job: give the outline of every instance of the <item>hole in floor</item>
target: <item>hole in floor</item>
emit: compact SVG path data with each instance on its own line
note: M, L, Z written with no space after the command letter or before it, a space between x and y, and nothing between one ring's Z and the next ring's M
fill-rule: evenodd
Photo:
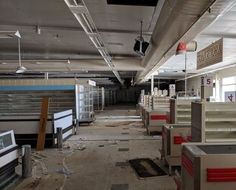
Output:
M150 177L159 176L167 175L168 174L164 171L155 163L150 159L148 158L139 158L141 159L137 159L129 160L129 162L131 166L135 171L138 176L142 178Z

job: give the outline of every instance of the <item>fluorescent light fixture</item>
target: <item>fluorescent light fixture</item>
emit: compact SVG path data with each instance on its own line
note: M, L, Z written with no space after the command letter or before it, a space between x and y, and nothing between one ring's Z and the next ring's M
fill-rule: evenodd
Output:
M90 39L93 43L97 49L100 48L104 48L104 46L100 40L96 37L93 37L89 36Z
M0 38L3 39L7 39L12 38L16 36L16 37L21 38L21 36L18 30L16 31L0 31Z
M64 0L68 7L79 23L87 35L103 58L106 64L111 68L114 66L111 62L112 62L111 57L108 52L99 33L98 32L93 20L83 0ZM115 72L113 69L112 71L117 78L120 82L122 85L123 83L123 82L120 77L118 72Z
M18 66L16 70L16 73L19 74L24 73L27 69L23 66Z
M17 30L14 35L18 37L19 38L21 38L21 36L18 30Z
M6 65L8 63L5 62L1 62L1 65Z
M66 4L69 6L79 6L77 5L82 3L81 0L65 0Z

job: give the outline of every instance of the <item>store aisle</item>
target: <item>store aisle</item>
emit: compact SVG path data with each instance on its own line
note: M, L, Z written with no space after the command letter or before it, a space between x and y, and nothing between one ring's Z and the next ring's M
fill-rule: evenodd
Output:
M142 190L175 190L176 187L172 177L167 176L139 179L135 172L127 163L128 159L141 158L149 158L157 162L160 157L159 151L161 144L160 137L153 137L147 136L145 131L140 121L135 121L139 118L134 117L134 121L114 121L113 117L120 116L135 116L135 109L109 109L97 115L97 117L112 116L112 118L104 120L99 119L89 126L80 127L79 134L72 137L65 143L62 151L55 149L48 149L42 152L33 152L34 166L33 177L18 184L15 190L46 190L50 189L59 190Z

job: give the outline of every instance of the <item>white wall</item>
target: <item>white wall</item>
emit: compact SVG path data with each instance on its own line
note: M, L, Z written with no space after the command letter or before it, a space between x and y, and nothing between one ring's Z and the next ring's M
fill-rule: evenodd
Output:
M215 89L216 101L224 101L222 95L222 79L227 77L236 76L236 66L234 67L233 67L225 69L218 71L213 74L212 73L214 80L215 78L216 87ZM188 79L187 84L188 82L187 87L188 91L191 91L193 88L195 92L198 91L200 92L201 86L201 76L197 76L199 77L196 77Z

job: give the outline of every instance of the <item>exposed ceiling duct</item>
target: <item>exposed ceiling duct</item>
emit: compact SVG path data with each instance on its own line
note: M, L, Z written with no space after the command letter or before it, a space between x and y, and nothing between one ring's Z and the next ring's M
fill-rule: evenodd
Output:
M142 65L146 68L141 72L136 75L136 83L144 82L154 72L163 64L173 55L174 55L178 44L182 41L187 43L194 38L206 27L214 21L221 15L228 10L235 4L234 0L194 0L190 1L186 0L172 0L168 1L165 1L151 39L149 51L143 60Z

